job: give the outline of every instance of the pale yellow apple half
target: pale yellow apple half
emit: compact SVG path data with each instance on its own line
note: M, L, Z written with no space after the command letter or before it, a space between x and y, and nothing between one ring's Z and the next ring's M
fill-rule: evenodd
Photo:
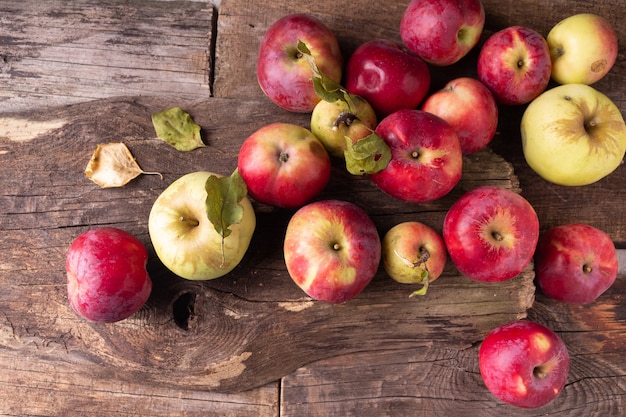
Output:
M593 183L607 176L621 165L626 151L626 125L618 107L605 95L592 87L582 84L566 84L547 90L531 102L525 111L521 121L521 135L524 155L527 162L534 171L546 180L556 184L567 186L580 186Z

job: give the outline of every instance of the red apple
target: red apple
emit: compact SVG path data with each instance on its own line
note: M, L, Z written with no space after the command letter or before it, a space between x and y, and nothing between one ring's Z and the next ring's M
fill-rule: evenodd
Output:
M479 79L489 88L500 103L510 105L521 105L529 102L545 90L550 80L551 74L551 59L548 45L543 36L534 30L523 26L511 26L495 33L486 40L479 53L477 70Z
M66 259L67 287L70 306L80 316L90 321L107 323L116 322L127 318L136 313L146 302L151 292L152 282L146 270L148 254L143 244L133 235L120 229L108 227L90 229L76 237L68 249Z
M295 112L311 112L320 99L316 93L312 82L313 72L309 61L298 49L298 42L301 41L306 45L314 59L316 65L322 73L336 82L340 82L342 77L343 59L339 45L333 32L319 19L311 15L298 13L284 16L269 27L261 42L258 54L256 71L258 82L265 95L277 105L287 110Z
M461 77L448 82L443 88L429 96L422 105L422 110L435 114L449 123L455 130L460 141L463 154L470 154L483 149L493 140L498 124L498 108L495 98L489 89L478 80L467 77Z
M395 281L406 284L423 284L422 288L415 291L411 295L425 294L429 285L441 275L446 265L447 255L444 242L440 234L431 227L423 223L415 221L407 221L395 225L386 233L382 241L382 260L385 271Z
M288 272L295 283L307 294L314 299L331 303L342 303L354 298L368 285L378 270L381 254L381 242L375 225L364 210L352 203L338 200L321 200L304 206L295 213L289 221L284 240L284 257Z
M324 146L314 134L306 128L288 123L275 122L258 129L245 140L240 149L238 156L238 170L246 185L250 196L258 202L285 208L293 208L302 206L322 191L330 179L331 167L330 157Z
M480 0L412 0L407 7L402 17L400 28L401 39L408 49L416 54L430 64L441 66L450 65L458 61L466 55L478 42L482 33L485 21L485 10Z
M498 327L490 332L483 341L479 349L479 367L482 378L489 391L497 398L506 403L522 408L536 408L546 405L558 396L567 382L570 361L567 347L561 338L552 330L543 325L529 321L516 321Z
M616 249L610 237L603 231L586 224L566 224L551 228L540 237L535 257L536 281L545 295L556 300L573 304L588 304L594 301L614 283L618 273L618 261Z
M430 113L419 110L400 110L383 119L376 128L376 132L387 144L391 150L391 160L387 167L376 173L370 175L371 180L382 190L388 194L403 201L421 203L438 199L451 191L461 178L462 170L462 154L460 142L454 129L441 118Z
M406 51L397 43L382 39L375 39L360 45L349 58L345 72L345 87L351 93L363 97L376 111L380 119L400 109L414 109L420 104L428 92L431 80L430 71L425 62L417 56Z
M535 210L525 198L511 190L495 186L485 185L474 188L463 195L450 207L444 219L443 235L450 258L459 271L470 279L481 282L501 282L517 277L531 261L537 244L539 233L539 221Z

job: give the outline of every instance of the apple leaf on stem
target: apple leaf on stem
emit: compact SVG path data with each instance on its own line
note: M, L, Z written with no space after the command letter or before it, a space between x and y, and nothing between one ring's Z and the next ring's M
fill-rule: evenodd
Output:
M124 143L117 143L98 144L85 170L85 175L91 180L102 188L120 187L125 185L133 179L142 174L153 174L163 176L157 172L145 172L139 166L130 151Z
M344 153L346 164L346 168L351 174L356 175L372 174L380 171L388 165L391 159L391 151L389 147L380 136L373 132L368 136L353 143L349 137L346 137L347 148Z
M411 268L416 268L423 265L423 269L419 273L418 281L417 282L422 284L422 287L417 290L413 291L409 296L409 298L420 295L426 295L428 288L430 280L430 274L427 267L426 262L430 257L430 253L425 250L420 252L421 255L417 262L413 262L410 260L404 257L395 249L394 252L405 264Z
M313 56L305 43L299 40L297 46L297 50L308 62L312 70L314 75L312 80L316 94L323 100L329 102L334 102L340 100L346 101L350 104L347 90L339 83L326 76L318 67Z
M200 126L194 122L190 115L178 107L174 107L156 114L152 115L152 120L157 136L178 150L184 152L193 150L197 148L206 146L202 141L200 133Z
M222 263L225 261L224 256L224 241L233 231L229 228L234 224L240 223L243 217L243 206L239 203L247 194L247 187L237 169L230 176L225 177L221 177L214 175L209 176L205 184L205 188L207 193L206 204L207 217L214 226L216 231L221 235L222 253Z

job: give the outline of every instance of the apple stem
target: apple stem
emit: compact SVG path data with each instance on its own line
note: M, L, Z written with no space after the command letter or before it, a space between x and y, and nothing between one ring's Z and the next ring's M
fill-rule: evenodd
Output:
M186 223L191 226L195 226L194 227L199 225L199 221L198 220L182 216L179 219L179 221Z
M504 238L503 235L498 232L494 232L493 231L492 236L497 242L499 242L503 241Z
M590 265L586 264L584 264L582 270L583 268L583 273L588 274L592 272L593 270L593 269Z
M337 130L342 123L346 125L346 126L350 126L354 121L358 120L358 117L353 113L346 111L342 112L341 112L333 123L333 130Z

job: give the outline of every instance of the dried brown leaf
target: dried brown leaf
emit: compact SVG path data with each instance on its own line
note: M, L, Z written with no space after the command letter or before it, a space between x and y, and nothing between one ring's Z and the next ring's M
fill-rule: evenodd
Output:
M131 152L124 143L119 142L115 143L98 144L85 170L85 175L91 180L102 188L122 187L133 179L142 174L154 174L158 175L162 178L162 174L155 172L145 172L140 168Z

